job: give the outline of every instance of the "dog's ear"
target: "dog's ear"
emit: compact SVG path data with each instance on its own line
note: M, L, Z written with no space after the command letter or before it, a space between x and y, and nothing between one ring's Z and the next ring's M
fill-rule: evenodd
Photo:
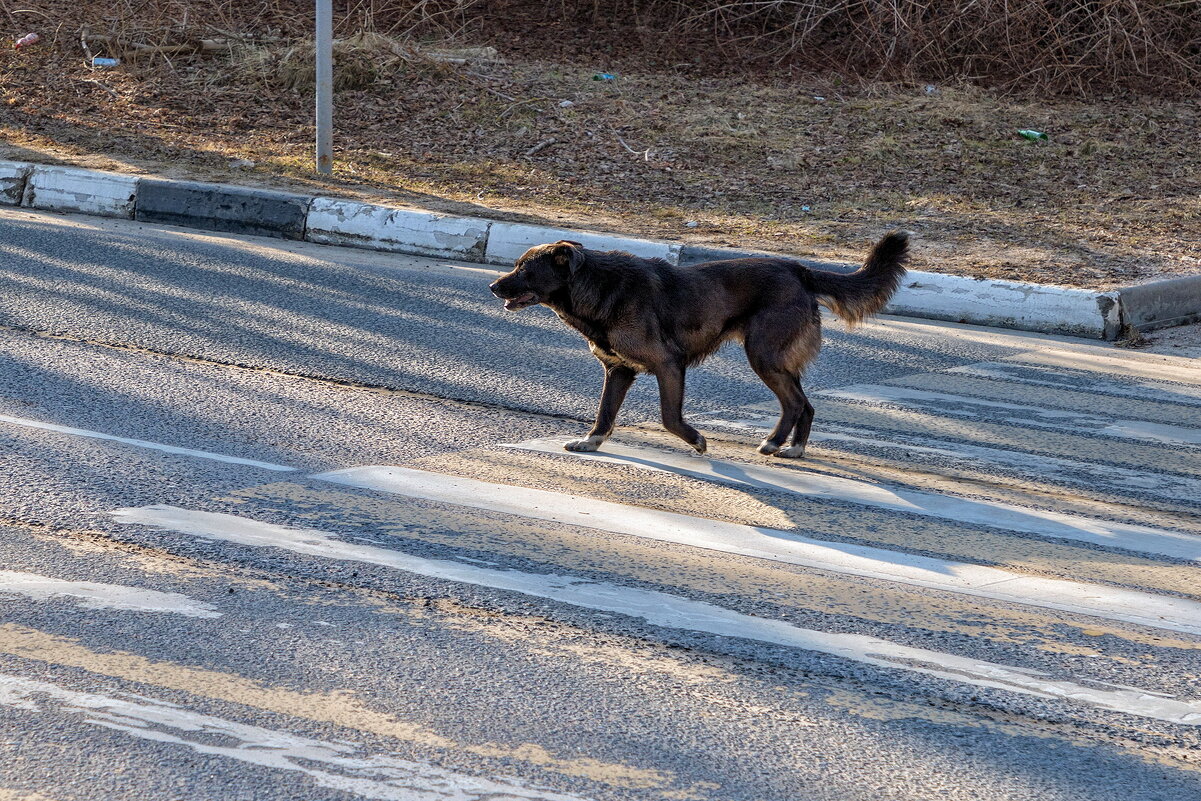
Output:
M560 240L554 244L552 255L555 265L561 268L565 268L569 274L574 274L583 264L585 260L583 249L583 245L577 242L566 240Z

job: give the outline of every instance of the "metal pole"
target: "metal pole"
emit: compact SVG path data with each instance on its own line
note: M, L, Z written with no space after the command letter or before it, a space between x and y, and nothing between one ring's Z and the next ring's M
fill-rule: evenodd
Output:
M316 171L321 174L330 174L332 170L332 106L333 84L332 23L332 0L316 0L315 65L316 141Z

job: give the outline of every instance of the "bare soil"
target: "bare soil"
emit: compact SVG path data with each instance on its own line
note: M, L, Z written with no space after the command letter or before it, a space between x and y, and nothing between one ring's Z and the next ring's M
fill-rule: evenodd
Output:
M835 75L713 69L692 61L670 64L645 57L645 44L601 52L539 48L537 31L446 44L366 36L343 42L338 51L335 175L322 179L312 173L312 104L306 51L291 41L236 43L229 52L128 59L117 69L92 69L83 58L78 29L62 23L35 46L13 51L9 42L27 31L0 20L5 49L0 50L0 158L71 164L130 172L333 193L434 210L732 247L760 249L853 262L879 234L899 226L918 233L918 270L1106 289L1156 277L1201 272L1201 101L1115 96L1092 101L1004 96L975 87L851 81ZM462 64L444 61L446 47L493 46L498 57L475 53ZM1043 131L1047 141L1027 141L1018 129Z

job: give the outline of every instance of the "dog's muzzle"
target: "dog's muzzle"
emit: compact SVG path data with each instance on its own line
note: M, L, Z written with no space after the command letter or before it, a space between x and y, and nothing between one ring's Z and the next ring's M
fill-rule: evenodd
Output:
M528 291L515 295L511 295L504 289L498 286L499 281L494 283L489 287L493 294L504 301L505 310L516 311L541 302L536 293Z

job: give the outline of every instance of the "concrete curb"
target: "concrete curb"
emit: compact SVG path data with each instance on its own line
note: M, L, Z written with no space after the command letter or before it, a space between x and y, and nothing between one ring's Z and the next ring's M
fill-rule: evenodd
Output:
M226 185L154 179L141 179L137 192L134 218L140 221L175 225L226 232L297 240L304 239L306 222L312 198L289 193Z
M21 204L29 174L32 170L32 165L17 162L5 161L0 161L0 204L17 206Z
M319 197L314 199L308 213L306 239L312 242L398 252L478 262L483 261L489 237L490 222L484 220L440 215L421 211L393 208L334 198Z
M974 278L911 270L884 313L991 326L1111 339L1118 337L1124 322L1121 317L1118 293L997 280ZM680 254L680 266L688 266L715 259L775 256L779 254L685 245ZM795 258L810 268L846 274L858 268L857 264Z
M54 211L83 213L92 215L132 219L140 179L135 176L58 166L32 165L32 169L27 179L21 205L28 207Z
M1201 321L1201 274L1149 282L1119 289L1122 324L1131 326L1140 332Z
M1025 330L1107 339L1116 339L1121 329L1121 319L1118 293L997 280L971 278L911 270L892 301L885 309L885 313Z
M516 259L532 246L564 239L578 242L586 248L596 250L622 250L644 258L662 258L674 264L679 264L680 244L622 237L596 233L514 223L492 222L484 261L491 264L512 265Z
M0 203L50 210L130 218L219 231L276 237L507 266L532 245L566 239L600 250L617 249L687 267L711 259L781 255L632 238L552 227L441 215L417 209L403 209L330 197L317 197L255 188L146 178L74 168L0 161ZM1128 328L1147 330L1201 320L1201 275L1152 282L1108 292L912 271L886 311L896 314L1049 333L1112 339ZM786 256L816 269L847 273L858 266Z

